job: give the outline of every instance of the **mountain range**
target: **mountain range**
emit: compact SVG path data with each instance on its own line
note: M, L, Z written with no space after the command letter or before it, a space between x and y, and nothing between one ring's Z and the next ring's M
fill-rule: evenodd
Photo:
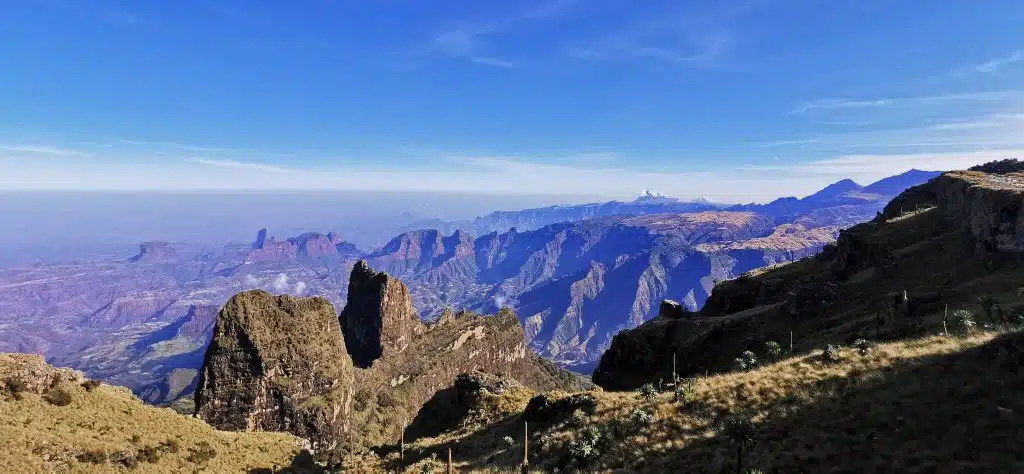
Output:
M346 301L351 268L359 257L408 284L415 309L425 321L437 320L447 307L491 313L510 305L522 320L529 346L538 354L586 372L593 367L618 331L635 327L657 315L660 299L673 298L694 310L702 306L717 281L729 279L753 269L808 257L835 239L841 228L873 218L898 191L925 181L938 173L913 171L865 187L845 180L804 199L786 198L766 204L727 207L705 202L680 202L653 195L633 203L606 203L493 213L473 221L471 228L416 230L403 233L369 254L360 251L335 233L309 233L279 241L261 230L252 243L196 251L173 243L146 242L137 255L120 259L0 268L0 351L40 353L54 364L76 368L93 377L129 387L147 401L163 404L195 389L203 350L210 340L216 312L233 294L252 289L296 295L321 295L338 308Z

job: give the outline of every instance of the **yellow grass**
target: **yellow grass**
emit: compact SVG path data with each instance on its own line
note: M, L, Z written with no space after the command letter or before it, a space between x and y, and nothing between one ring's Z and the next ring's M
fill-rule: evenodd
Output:
M756 422L756 441L746 448L745 468L798 472L1020 472L1015 452L1024 435L1018 428L1024 405L1018 394L1024 377L1001 366L994 354L1013 353L1013 347L1024 346L1024 336L979 333L967 338L930 337L878 345L865 357L846 347L839 363L825 363L817 352L788 359L747 372L736 372L695 380L696 393L691 402L674 404L671 393L662 393L654 403L643 402L634 392L593 392L598 408L588 422L608 434L637 408L653 411L656 421L628 435L615 435L591 469L602 472L734 472L736 446L720 434L721 423L726 417L745 413ZM449 446L460 472L512 472L522 459L521 443L509 448L502 438L522 439L522 420L515 415L490 424L410 442L405 463L397 462L397 456L374 460L376 468L405 468L403 472L418 472L424 463L434 463L440 473ZM559 466L565 458L567 442L579 435L579 428L563 423L531 435L531 467L546 470Z
M145 405L123 388L102 386L88 392L78 384L65 382L60 386L71 394L71 403L66 406L54 406L35 393L23 393L20 400L0 394L0 464L5 472L33 473L38 472L115 472L131 470L117 463L105 462L97 464L77 461L77 457L85 452L124 453L135 455L142 449L173 441L179 446L177 453L161 452L156 463L139 462L134 472L244 472L256 468L278 468L290 465L300 449L299 440L291 435L272 433L238 433L218 431L197 419L179 414L168 408L158 408ZM196 463L187 459L202 442L209 443L217 453L211 460Z

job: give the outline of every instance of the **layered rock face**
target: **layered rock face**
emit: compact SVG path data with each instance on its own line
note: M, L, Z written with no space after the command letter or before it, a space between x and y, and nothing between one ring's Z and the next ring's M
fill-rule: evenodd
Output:
M945 310L967 309L988 324L1002 324L1013 308L1020 308L1024 299L1016 289L1024 285L1024 240L1020 237L1023 226L1019 210L1024 203L1024 174L988 174L970 171L948 173L900 194L875 220L842 231L836 243L814 258L749 273L716 286L700 313L693 319L660 317L617 335L594 373L594 382L606 388L624 389L669 376L673 355L681 376L729 369L736 357L745 350L763 353L765 341L773 340L786 345L792 336L795 352L822 348L826 344L851 344L855 339L884 340L940 332ZM996 299L998 311L978 304L978 297L988 295Z
M254 291L238 294L220 311L212 342L207 350L196 397L198 415L220 429L286 431L310 440L319 456L337 449L353 451L396 440L402 428L437 391L453 385L457 374L478 371L512 379L535 390L576 389L588 384L529 352L517 316L507 310L488 318L467 313L453 314L431 327L416 319L408 289L399 281L369 268L363 261L353 268L347 306L339 318L328 301L321 298L295 298Z
M288 296L275 296L260 290L237 294L220 311L212 340L206 352L196 394L196 414L212 425L222 429L252 431L286 431L310 440L315 451L322 452L336 448L348 430L348 406L352 398L354 370L346 350L332 305L324 298L295 298Z
M423 333L425 327L414 310L408 288L401 282L390 277L385 273L379 273L369 268L365 261L360 261L355 266L350 276L348 294L348 303L340 315L340 323L349 352L357 366L365 368L384 354L396 354L406 349L415 336Z

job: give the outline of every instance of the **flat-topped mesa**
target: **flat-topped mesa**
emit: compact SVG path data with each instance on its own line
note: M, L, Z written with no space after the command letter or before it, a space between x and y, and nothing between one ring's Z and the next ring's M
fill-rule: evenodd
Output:
M286 295L274 296L261 289L234 295L219 313L212 340L206 352L196 392L196 414L218 429L253 431L287 431L310 440L314 451L320 453L336 448L348 431L348 411L353 389L354 370L346 352L333 306L324 298L294 298Z
M167 242L156 241L152 242L145 242L140 244L140 253L131 259L133 262L144 261L160 261L176 256L176 250Z
M370 268L366 262L361 260L354 267L350 276L347 303L339 318L340 325L346 344L354 362L358 367L367 368L376 360L386 355L399 353L406 349L414 337L422 333L427 329L412 306L412 299L408 289L404 283L382 272L377 272Z

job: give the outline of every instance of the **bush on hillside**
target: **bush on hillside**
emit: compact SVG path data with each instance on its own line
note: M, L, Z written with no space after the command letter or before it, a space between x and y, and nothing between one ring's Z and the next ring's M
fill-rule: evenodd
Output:
M81 384L84 389L88 392L92 392L93 390L97 388L101 385L101 381L97 380L91 380L86 381Z
M957 310L952 313L952 324L954 331L962 335L968 334L974 330L976 326L973 314L969 311L965 310Z
M106 452L102 450L90 450L79 454L76 456L76 460L81 463L90 464L105 464L108 460L108 456Z
M870 354L872 350L872 344L868 341L864 339L858 339L851 344L856 350L858 354L862 356L866 356Z
M60 388L55 388L47 390L44 394L42 398L49 403L56 406L61 406L61 407L69 405L72 401L71 395L67 390Z
M993 174L1005 174L1017 172L1024 172L1024 161L1016 159L1004 159L1002 160L996 160L979 165L974 166L968 169L974 171L978 171Z
M202 464L216 457L217 453L213 446L209 443L205 441L202 441L197 444L195 448L189 448L189 454L186 458L188 461L194 464Z
M602 433L596 426L590 425L579 431L576 436L568 445L568 453L569 461L573 464L582 467L588 466L596 460L600 454L599 445L602 439Z
M822 356L822 360L827 363L832 363L839 362L842 358L841 354L842 350L841 346L829 344L823 351Z
M641 386L638 390L638 394L641 399L647 402L653 402L657 397L657 391L653 384L648 383Z
M3 385L3 391L6 396L15 400L21 400L23 397L23 393L27 391L28 387L26 382L22 379L17 377L11 377L4 380Z
M758 366L758 361L755 353L749 350L743 352L740 356L734 360L734 366L735 370L740 371L752 370Z
M767 341L765 344L765 352L766 356L770 359L775 360L781 357L783 352L781 345L775 341Z

